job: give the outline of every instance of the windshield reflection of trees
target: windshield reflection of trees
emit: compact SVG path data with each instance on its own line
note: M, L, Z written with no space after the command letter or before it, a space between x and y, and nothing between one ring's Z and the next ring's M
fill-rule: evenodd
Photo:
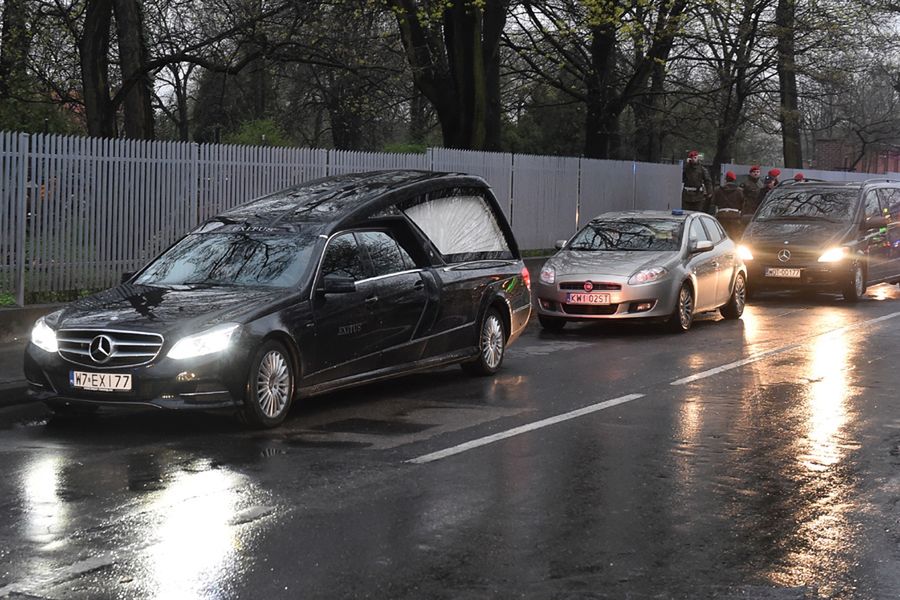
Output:
M668 251L678 250L680 245L680 223L674 222L645 223L632 221L616 221L614 222L591 223L575 237L568 249L574 250L635 250Z
M846 220L851 216L852 202L856 193L850 194L843 192L811 193L795 192L774 197L762 207L759 217L762 220L788 217L793 218L802 218L806 217L836 220Z
M156 261L136 283L169 285L188 284L255 285L277 287L288 286L297 282L308 257L314 238L300 235L280 236L263 236L244 233L228 234L202 234L188 236Z

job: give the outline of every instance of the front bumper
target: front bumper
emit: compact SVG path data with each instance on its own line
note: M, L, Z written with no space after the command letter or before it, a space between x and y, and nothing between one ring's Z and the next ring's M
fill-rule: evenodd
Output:
M673 312L679 288L675 283L671 274L659 281L641 285L629 285L624 277L601 277L589 274L566 275L564 283L568 284L590 280L594 285L597 292L610 294L610 303L601 305L569 304L566 299L569 293L583 291L576 289L560 289L562 283L550 284L537 282L537 310L539 315L574 320L649 319L659 319L668 318ZM650 304L651 308L639 311L641 304ZM616 286L620 289L601 289Z
M237 407L241 405L249 366L249 353L235 346L225 352L192 359L176 360L161 356L149 364L135 367L118 367L107 369L98 369L70 362L55 353L49 353L29 343L25 353L24 372L29 385L29 397L53 405L68 405L124 407L151 407L174 410L205 410ZM71 371L124 374L131 374L133 388L129 391L90 391L73 387L70 381Z

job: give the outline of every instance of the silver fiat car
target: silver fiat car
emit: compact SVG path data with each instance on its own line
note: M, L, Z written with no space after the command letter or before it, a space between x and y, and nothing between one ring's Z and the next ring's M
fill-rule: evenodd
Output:
M740 318L744 310L746 295L746 268L736 250L736 246L713 217L699 212L675 210L669 211L634 211L605 213L595 218L569 240L556 243L560 250L543 264L536 288L539 321L546 330L559 330L569 321L584 321L598 319L654 319L667 322L673 331L682 332L691 328L695 313L718 310L726 320Z

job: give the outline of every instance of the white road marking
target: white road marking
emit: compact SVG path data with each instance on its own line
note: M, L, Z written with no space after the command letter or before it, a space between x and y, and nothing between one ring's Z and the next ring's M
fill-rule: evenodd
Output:
M844 326L807 337L800 342L753 355L744 359L730 363L673 381L669 385L682 385L702 379L755 362L767 357L787 352L803 345L811 339L837 333L841 333L865 327L900 316L900 312L895 312L880 317Z
M424 464L439 460L518 435L599 411L644 397L646 394L629 394L545 419L511 429L408 460L405 462L415 464ZM670 382L670 385L681 385L702 379L798 348L812 339L867 327L900 316L900 312L895 312L880 317L844 326L806 337L799 342L756 354L749 357Z
M645 394L629 394L582 408L511 429L506 431L470 441L459 445L411 459L405 462L416 464L422 464L432 462L524 433L576 418L641 398Z

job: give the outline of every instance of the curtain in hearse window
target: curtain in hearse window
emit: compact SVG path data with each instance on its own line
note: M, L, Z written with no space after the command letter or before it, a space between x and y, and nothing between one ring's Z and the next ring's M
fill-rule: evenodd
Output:
M413 221L432 242L447 262L460 262L472 260L513 258L510 248L490 206L478 189L453 189L432 193L404 207L403 211L409 219Z

